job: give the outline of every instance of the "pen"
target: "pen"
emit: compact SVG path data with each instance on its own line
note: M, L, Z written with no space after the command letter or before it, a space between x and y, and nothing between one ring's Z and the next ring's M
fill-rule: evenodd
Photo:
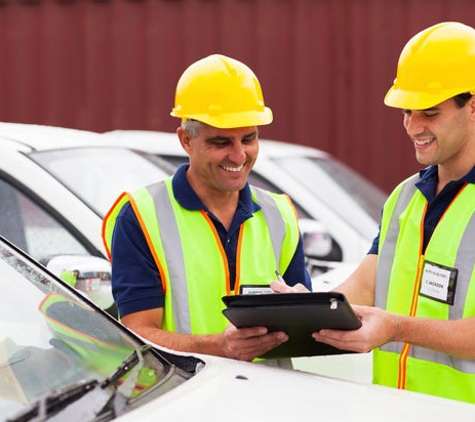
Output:
M277 280L286 285L286 283L284 279L278 270L276 268L275 273L277 277Z

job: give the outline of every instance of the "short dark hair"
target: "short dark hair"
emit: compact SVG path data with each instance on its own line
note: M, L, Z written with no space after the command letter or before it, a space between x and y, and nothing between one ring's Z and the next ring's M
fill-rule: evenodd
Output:
M470 99L472 96L472 94L468 92L464 93L462 93L455 96L453 98L458 108L463 108Z

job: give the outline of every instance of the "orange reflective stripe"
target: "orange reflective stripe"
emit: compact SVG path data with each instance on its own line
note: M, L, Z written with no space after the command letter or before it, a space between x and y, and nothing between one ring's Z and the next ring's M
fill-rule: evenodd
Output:
M238 240L236 256L236 272L235 283L234 294L238 294L240 286L241 280L241 256L242 242L244 230L244 225L241 225L239 233Z
M209 216L204 210L200 210L202 215L207 222L215 238L216 244L218 247L221 257L223 261L223 268L224 266L226 280L225 281L226 285L226 289L227 295L231 295L230 282L230 278L228 261L225 252L218 234L216 229Z
M405 389L406 385L407 367L406 368L408 354L411 347L411 345L407 343L404 346L398 361L398 377L397 388L400 389Z
M117 213L116 207L121 200L122 202L122 200L126 194L125 192L118 197L112 206L103 218L103 221L101 229L101 235L106 252L108 258L111 263L111 253L110 251L108 238L109 236L107 232L106 231L106 223L113 213ZM109 240L112 241L112 239Z
M419 254L420 256L413 290L409 316L414 317L417 311L418 297L424 262L424 256L422 253L422 244L424 236L424 220L428 205L426 201L420 222L420 237ZM407 367L407 360L411 346L410 344L406 343L399 357L398 364L398 382L397 389L406 389Z

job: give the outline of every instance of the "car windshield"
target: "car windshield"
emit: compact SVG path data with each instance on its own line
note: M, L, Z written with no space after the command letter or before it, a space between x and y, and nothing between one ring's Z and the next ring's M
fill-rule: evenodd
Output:
M316 157L300 157L287 156L283 157L274 157L272 160L307 187L316 196L320 198L332 208L334 212L346 220L354 227L360 227L358 220L362 212L366 213L375 223L379 223L382 207L387 196L383 191L349 167L336 160Z
M0 297L0 410L1 420L38 420L30 416L18 419L18 415L42 399L67 387L89 382L104 383L114 373L124 360L143 348L142 342L123 329L120 324L93 306L79 294L54 278L40 266L11 245L6 243L0 237L0 285L2 291ZM165 391L167 382L172 389L192 375L170 363L170 358L160 359L157 350L140 356L143 364L137 370L135 382L131 383L130 403L141 400L149 400ZM118 373L106 390L115 391L130 376L127 370ZM107 409L103 420L109 420Z
M53 175L87 204L100 216L104 216L120 193L136 189L163 179L173 172L173 168L153 156L143 153L138 153L128 149L103 147L86 147L80 148L35 152L30 154L31 158Z

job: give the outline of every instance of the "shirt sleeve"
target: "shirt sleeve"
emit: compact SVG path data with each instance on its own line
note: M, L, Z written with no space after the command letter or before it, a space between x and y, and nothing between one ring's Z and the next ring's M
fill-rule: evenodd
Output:
M164 294L159 273L141 228L130 204L126 204L119 213L114 229L111 246L111 252L112 270L111 277L112 291L120 316L124 316L131 313L156 308L164 307Z
M299 243L292 259L287 269L283 275L283 277L288 285L293 286L299 283L303 284L308 290L312 291L312 284L310 275L306 268L305 259L302 236L300 235Z
M377 255L378 253L379 244L380 236L380 230L381 226L379 226L378 234L376 236L373 240L372 244L367 254L372 254Z

